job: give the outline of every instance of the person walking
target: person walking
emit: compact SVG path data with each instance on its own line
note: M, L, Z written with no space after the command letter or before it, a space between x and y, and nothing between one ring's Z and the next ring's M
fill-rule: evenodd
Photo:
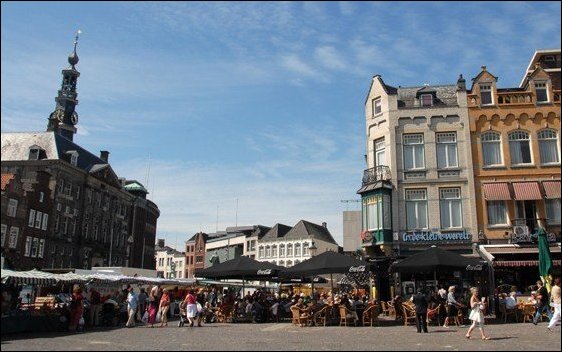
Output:
M138 308L137 310L141 318L141 321L147 309L147 302L148 298L144 288L141 288L139 293L137 297L138 299Z
M84 311L84 298L82 294L82 288L76 283L73 287L73 292L71 301L70 306L70 319L69 330L73 331L77 331L82 315Z
M98 326L99 324L99 317L101 309L101 296L99 292L93 287L91 287L90 290L90 326Z
M168 321L167 314L169 309L170 303L170 299L168 289L164 289L160 300L160 304L159 309L161 313L161 322L160 327L167 326L167 319Z
M470 290L472 294L470 301L471 313L470 311L469 319L472 320L472 324L469 329L466 335L465 335L467 339L470 339L472 332L477 325L479 329L481 334L481 340L489 340L489 337L485 335L483 327L485 319L484 315L485 305L485 298L480 299L479 296L478 290L476 287L472 287Z
M537 284L538 287L537 292L537 299L538 299L536 312L533 318L533 325L537 325L539 317L540 319L542 315L545 311L548 317L550 321L552 318L552 312L549 305L549 297L547 289L543 285L542 281L538 279Z
M552 306L554 306L555 310L553 315L550 320L549 324L547 328L549 331L553 332L552 328L558 323L560 322L561 318L561 289L560 285L561 281L559 276L554 281L554 286L552 286L551 293Z
M188 294L187 294L185 299L187 314L187 318L189 322L189 326L192 327L194 326L194 321L196 318L198 313L197 310L197 302L195 294L193 289L191 289Z
M450 319L454 320L457 326L459 326L458 313L458 308L463 307L462 303L457 302L454 295L455 293L455 286L450 286L448 290L447 301L447 316L444 323L443 327L448 328L449 319Z
M148 301L149 301L148 310L149 317L148 318L148 324L150 324L153 328L156 321L157 311L158 313L159 302L157 301L157 297L156 295L158 291L159 286L153 286L151 290L150 291Z
M128 290L129 292L127 298L127 302L128 320L126 324L126 327L130 328L135 326L135 318L138 305L138 297L136 293L134 291L133 287L129 287Z
M411 300L412 300L415 306L417 333L421 333L423 329L423 333L428 333L427 322L428 296L424 295L421 288L418 287L417 294L412 296Z

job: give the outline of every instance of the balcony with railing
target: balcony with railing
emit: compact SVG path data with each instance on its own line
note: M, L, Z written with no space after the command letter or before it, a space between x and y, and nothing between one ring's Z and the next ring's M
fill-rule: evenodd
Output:
M497 92L498 105L502 106L511 105L529 105L534 104L533 93L531 92Z
M380 165L378 166L364 170L362 181L362 185L366 185L381 181L391 181L391 174L389 166Z

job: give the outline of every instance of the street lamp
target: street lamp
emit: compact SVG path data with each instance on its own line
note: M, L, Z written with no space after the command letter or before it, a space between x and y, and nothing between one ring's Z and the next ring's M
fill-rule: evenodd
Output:
M315 256L318 248L315 245L314 240L312 240L311 245L309 248L309 250L311 257Z
M131 248L133 243L134 243L134 239L132 235L130 235L127 240L128 245L127 248L128 256L127 263L127 267L129 267L131 266L132 258L132 252Z

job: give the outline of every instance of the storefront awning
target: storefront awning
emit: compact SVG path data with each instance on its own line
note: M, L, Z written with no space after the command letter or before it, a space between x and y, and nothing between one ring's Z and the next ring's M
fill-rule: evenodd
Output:
M561 198L561 181L544 181L542 182L545 192L545 198L548 199L554 199Z
M543 199L540 191L538 182L516 182L512 183L514 191L514 200L539 200Z
M508 183L487 183L483 184L484 194L486 200L494 201L499 200L511 200L512 198L509 190Z
M493 264L494 267L538 267L539 260L521 260L503 261L499 260L501 261L494 261ZM554 266L560 266L561 264L561 260L552 260L553 267Z

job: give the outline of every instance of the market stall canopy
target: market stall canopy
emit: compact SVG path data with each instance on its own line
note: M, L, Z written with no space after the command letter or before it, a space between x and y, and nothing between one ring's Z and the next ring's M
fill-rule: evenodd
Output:
M459 254L441 249L435 246L433 246L428 249L419 253L413 255L390 266L390 271L404 273L429 272L452 270L482 270L482 262L478 259L473 259L465 257Z
M2 283L12 283L16 285L34 284L37 285L56 285L59 280L58 275L46 272L39 271L34 269L27 271L16 271L5 269L1 269L1 277Z
M326 251L300 263L284 270L280 274L281 277L309 277L313 275L338 273L359 272L369 271L371 267L371 264L367 262L359 260L353 257L331 251Z
M224 279L236 279L234 278L252 280L267 280L277 276L278 272L284 269L284 268L268 262L260 262L245 256L240 256L240 257L211 266L211 267L196 271L196 276L201 278Z

